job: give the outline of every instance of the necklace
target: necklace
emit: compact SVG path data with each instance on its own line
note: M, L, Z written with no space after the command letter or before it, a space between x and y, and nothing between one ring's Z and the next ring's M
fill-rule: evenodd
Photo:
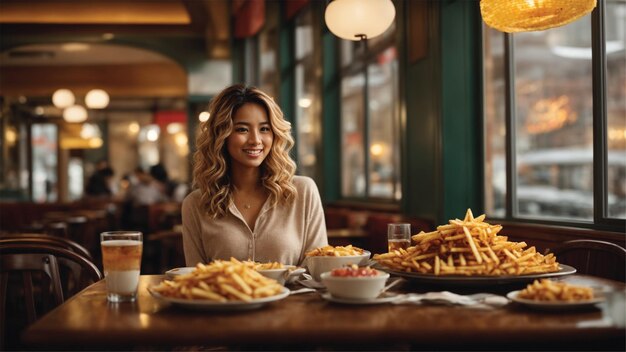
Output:
M249 204L244 204L244 208L246 209L250 209L251 207L251 205Z

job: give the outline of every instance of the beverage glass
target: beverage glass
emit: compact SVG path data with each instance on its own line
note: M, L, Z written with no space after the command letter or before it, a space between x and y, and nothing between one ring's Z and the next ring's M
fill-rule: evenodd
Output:
M410 246L411 242L411 225L408 223L389 223L388 226L388 251L391 252L400 248L406 249Z
M140 273L141 260L143 244L142 241L142 233L137 231L113 231L100 233L103 263L107 292L107 297L110 302L122 302L135 301L136 297Z

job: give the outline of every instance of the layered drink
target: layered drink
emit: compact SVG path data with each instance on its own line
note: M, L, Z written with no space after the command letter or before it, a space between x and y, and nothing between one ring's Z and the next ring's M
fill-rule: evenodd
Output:
M109 301L115 302L130 301L135 300L139 281L142 251L142 242L141 233L137 232L108 232L102 234L101 246L102 250L103 266L105 277L108 296Z

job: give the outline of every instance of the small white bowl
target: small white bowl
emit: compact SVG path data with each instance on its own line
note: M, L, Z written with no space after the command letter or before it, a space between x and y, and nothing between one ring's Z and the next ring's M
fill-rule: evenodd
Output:
M364 251L362 255L346 256L317 256L307 257L304 263L312 276L316 281L320 281L322 273L330 271L333 269L344 267L344 266L353 264L360 265L365 265L371 254L369 251Z
M286 281L299 276L306 271L302 268L297 268L296 266L290 265L284 265L284 267L279 269L270 269L256 270L261 274L266 277L276 280L279 284L284 285Z
M353 277L332 276L330 272L321 273L321 280L333 297L360 300L369 300L374 299L379 296L385 286L385 284L390 275L388 273L377 270L375 271L379 274L375 276Z

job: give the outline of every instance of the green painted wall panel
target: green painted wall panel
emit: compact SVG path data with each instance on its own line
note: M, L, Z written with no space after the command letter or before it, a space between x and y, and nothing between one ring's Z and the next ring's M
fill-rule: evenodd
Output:
M480 18L478 10L478 1L448 1L441 3L441 40L442 96L441 107L442 111L443 165L443 215L442 221L463 216L467 208L472 208L475 214L482 211L480 179L482 164L480 143L482 136L479 112L481 107L480 74Z
M439 45L437 38L439 34L439 9L436 2L431 2L428 7L428 48L426 56L414 62L408 62L406 69L405 88L406 110L406 128L403 132L406 140L406 147L403 151L405 162L403 192L405 211L408 215L428 219L434 222L438 220L442 203L440 197L441 181L441 162L440 92Z
M340 196L340 182L341 178L340 157L340 153L341 137L340 132L341 128L340 121L340 84L338 79L337 54L337 38L330 32L324 31L322 38L322 100L323 104L322 109L322 143L323 163L321 193L324 203L328 203L337 200Z

